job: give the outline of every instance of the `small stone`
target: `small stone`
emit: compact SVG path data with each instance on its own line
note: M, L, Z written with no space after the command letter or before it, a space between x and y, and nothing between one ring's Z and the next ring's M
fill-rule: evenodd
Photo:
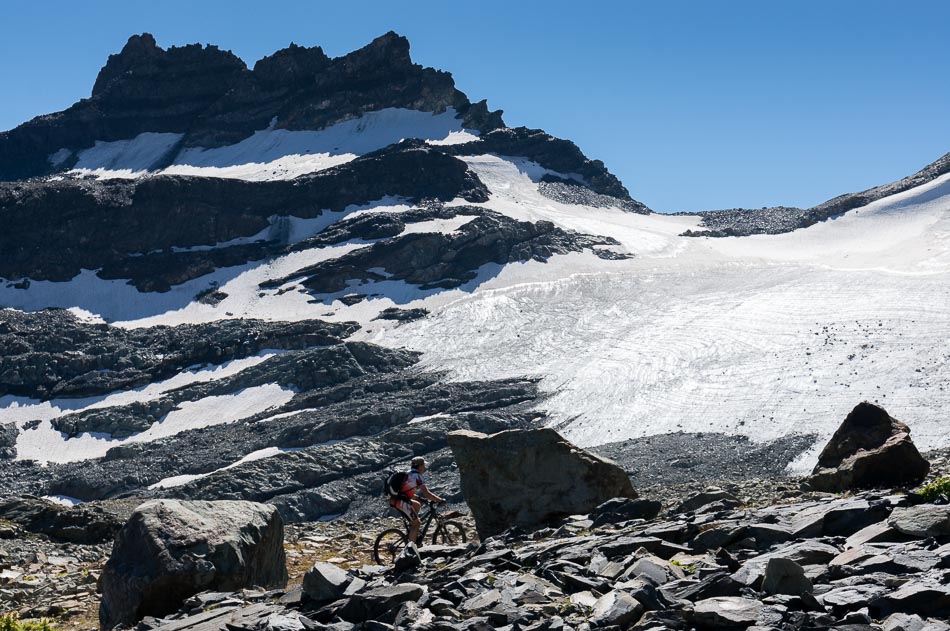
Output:
M399 573L419 567L422 563L418 548L414 542L409 542L403 550L397 557L394 562L394 572Z
M716 597L697 601L691 615L694 622L700 625L707 625L713 627L726 627L749 626L755 623L758 619L763 607L759 601L747 598L737 597Z
M740 500L731 493L715 487L710 487L704 491L690 497L679 505L673 512L682 513L693 512L706 505L716 502L723 502L723 508L738 506L741 504Z
M643 605L636 599L625 592L618 590L613 590L598 599L594 605L590 618L591 625L604 626L615 625L624 627L637 621L644 611Z
M920 538L945 536L950 535L950 505L941 505L926 504L922 505L895 509L887 521L888 525L902 533Z

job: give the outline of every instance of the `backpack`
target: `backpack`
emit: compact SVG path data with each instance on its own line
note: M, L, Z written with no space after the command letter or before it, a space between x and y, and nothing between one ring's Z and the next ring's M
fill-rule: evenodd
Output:
M388 471L384 483L383 491L382 495L390 497L398 497L403 495L401 490L409 473L405 471Z

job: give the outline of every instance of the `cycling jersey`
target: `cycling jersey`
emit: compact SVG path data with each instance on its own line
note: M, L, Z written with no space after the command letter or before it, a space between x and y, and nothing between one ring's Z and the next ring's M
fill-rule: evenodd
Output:
M425 485L425 481L421 473L415 470L411 470L408 474L400 490L400 493L410 498L414 497L418 488Z

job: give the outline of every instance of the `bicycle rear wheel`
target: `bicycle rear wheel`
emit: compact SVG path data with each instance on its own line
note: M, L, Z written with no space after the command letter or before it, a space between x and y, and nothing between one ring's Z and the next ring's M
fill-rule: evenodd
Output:
M382 532L377 538L374 544L373 553L373 558L376 563L380 565L393 565L396 559L405 548L408 541L408 537L405 531L398 529L389 529Z
M432 544L454 545L466 543L467 539L464 528L456 522L446 521L437 529L433 535Z

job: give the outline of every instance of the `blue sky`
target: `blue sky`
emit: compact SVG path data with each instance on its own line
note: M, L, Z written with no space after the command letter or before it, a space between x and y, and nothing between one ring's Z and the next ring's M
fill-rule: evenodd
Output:
M507 124L537 127L576 142L589 157L602 159L639 200L660 211L784 205L811 206L840 193L859 190L910 174L950 150L950 2L823 1L693 2L473 2L198 2L12 2L0 7L0 129L8 129L34 116L62 109L89 93L99 68L133 33L152 32L162 47L200 42L231 50L249 64L291 42L323 46L329 55L341 55L392 29L409 37L415 61L452 72L459 88L475 100L487 98L491 107L504 109Z

